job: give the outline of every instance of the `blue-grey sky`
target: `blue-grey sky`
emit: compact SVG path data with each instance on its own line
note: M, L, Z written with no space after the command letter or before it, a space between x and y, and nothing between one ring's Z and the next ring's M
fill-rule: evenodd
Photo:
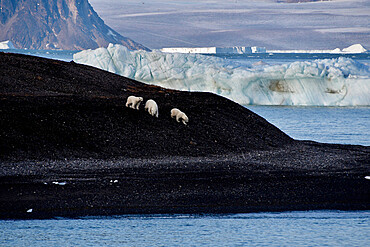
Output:
M234 0L230 1L222 0L189 1L171 0L89 0L93 7L106 23L124 36L129 37L142 44L152 49L167 47L233 46L264 46L269 49L333 49L337 47L342 48L358 43L370 50L370 0L338 0L308 3L282 3L275 0L264 0L260 1L252 0Z

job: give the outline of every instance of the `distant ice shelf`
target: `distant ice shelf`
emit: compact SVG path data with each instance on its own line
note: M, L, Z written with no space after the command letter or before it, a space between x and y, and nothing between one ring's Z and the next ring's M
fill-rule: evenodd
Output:
M264 47L252 46L245 46L223 47L181 47L163 48L159 51L165 53L169 53L206 54L242 54L265 53L317 53L340 54L353 54L364 53L368 51L360 44L355 44L346 48L340 49L340 48L320 50L316 49L317 50L268 50Z
M166 53L186 53L205 54L241 54L262 53L266 53L266 48L264 47L250 46L252 47L240 46L237 46L233 47L210 47L188 48L181 47L173 48L163 48L159 51Z
M353 54L364 53L368 51L360 44L355 44L346 48L340 49L341 48L336 48L332 50L268 50L265 52L270 53L319 53L338 54Z

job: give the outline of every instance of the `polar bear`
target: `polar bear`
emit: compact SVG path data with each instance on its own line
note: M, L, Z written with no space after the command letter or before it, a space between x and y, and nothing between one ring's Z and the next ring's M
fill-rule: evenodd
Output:
M146 102L145 106L145 110L147 110L151 115L157 117L158 119L158 106L156 102L154 100L150 99Z
M181 119L183 123L185 126L189 120L186 114L178 109L177 108L173 108L171 111L171 118L176 118L176 121L179 122L180 122Z
M142 97L130 96L127 98L126 107L129 107L133 109L139 110L140 103L144 100L143 99Z

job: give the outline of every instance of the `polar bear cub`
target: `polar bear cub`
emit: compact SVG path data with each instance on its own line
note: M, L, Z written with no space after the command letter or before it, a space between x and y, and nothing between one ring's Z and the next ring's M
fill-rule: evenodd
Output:
M171 111L171 118L176 118L176 121L179 122L180 122L180 119L184 125L187 125L187 123L189 120L186 114L178 109L177 108L173 108Z
M133 109L139 110L140 103L144 100L143 99L142 97L130 96L127 98L126 107L129 107Z
M156 102L154 100L150 99L146 102L145 106L145 110L149 112L149 114L158 118L158 106Z

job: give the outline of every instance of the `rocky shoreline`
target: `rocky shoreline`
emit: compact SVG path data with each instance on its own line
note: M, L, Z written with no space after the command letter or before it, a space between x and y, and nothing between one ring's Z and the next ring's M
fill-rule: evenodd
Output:
M87 215L142 214L165 213L232 213L266 211L330 209L353 210L370 210L370 181L364 178L370 174L370 147L364 146L327 144L294 140L259 116L239 105L215 94L182 92L147 85L88 66L21 55L0 53L0 194L0 218L28 218L73 217ZM153 118L142 109L138 111L124 107L128 95L136 95L153 99L159 104L159 118ZM189 124L185 126L171 119L169 112L172 107L182 109L189 117Z

